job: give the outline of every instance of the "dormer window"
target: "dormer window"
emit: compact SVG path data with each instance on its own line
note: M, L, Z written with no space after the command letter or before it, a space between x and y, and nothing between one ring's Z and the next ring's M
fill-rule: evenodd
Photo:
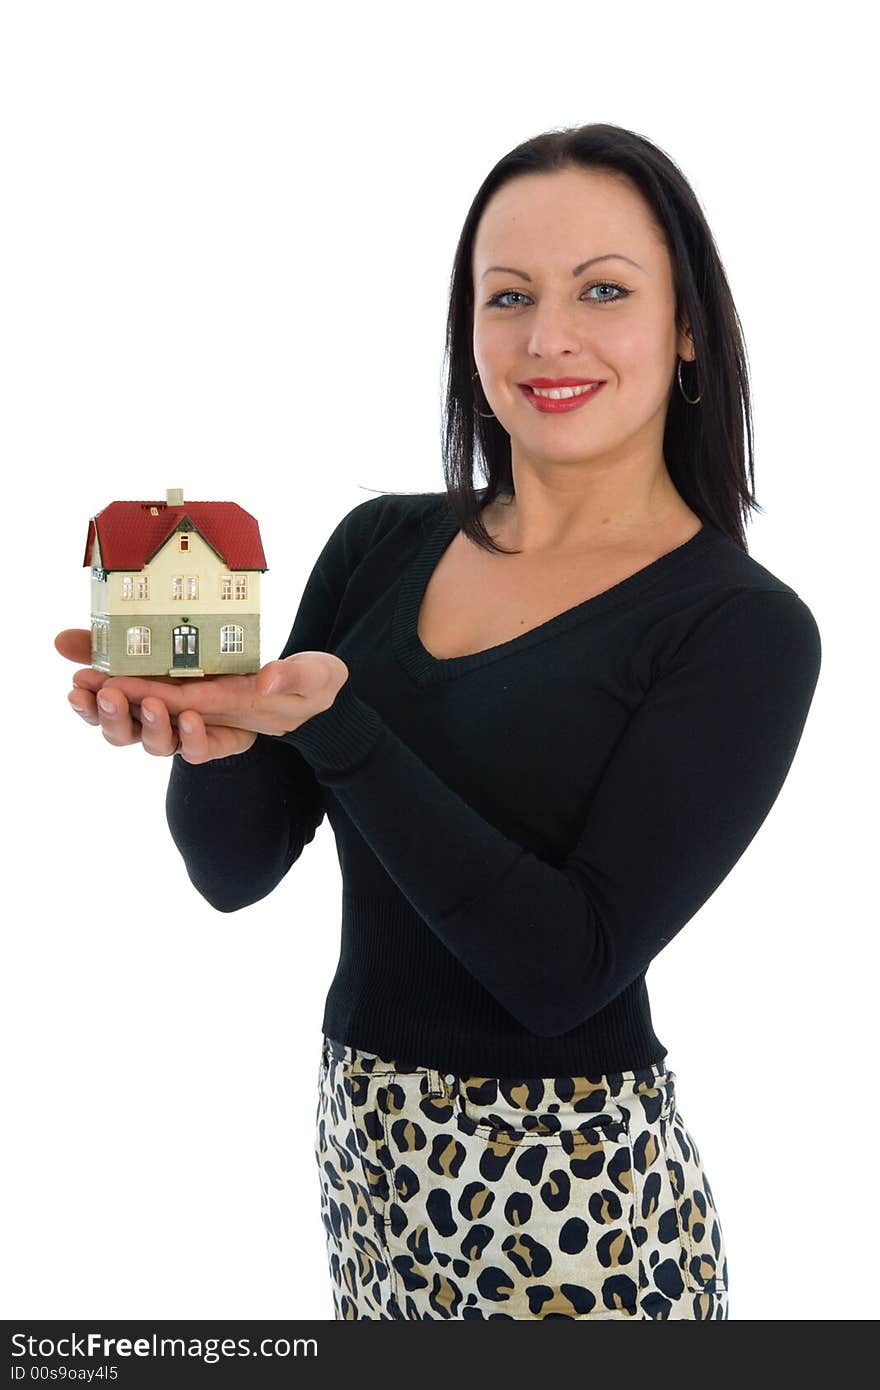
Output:
M190 548L189 542L190 538L189 533L179 533L179 551L184 552L188 552Z

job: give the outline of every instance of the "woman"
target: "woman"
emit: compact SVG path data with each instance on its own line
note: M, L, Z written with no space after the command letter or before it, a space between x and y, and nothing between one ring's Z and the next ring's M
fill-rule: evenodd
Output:
M371 497L344 516L315 563L283 655L256 675L186 684L76 673L71 701L114 742L175 756L166 799L169 827L197 890L221 911L235 911L273 891L328 815L337 840L344 885L340 960L324 1009L315 1148L337 1319L728 1318L727 1264L722 1227L699 1151L676 1106L674 1077L651 1023L646 968L716 889L753 838L784 783L809 710L822 656L816 623L799 594L747 555L741 511L755 504L745 473L741 424L751 427L744 352L724 271L694 194L674 164L645 138L609 125L538 135L493 168L470 208L456 254L450 303L445 492ZM60 634L59 651L87 660L86 634ZM489 483L478 497L473 478L479 452ZM95 710L98 689L113 712Z

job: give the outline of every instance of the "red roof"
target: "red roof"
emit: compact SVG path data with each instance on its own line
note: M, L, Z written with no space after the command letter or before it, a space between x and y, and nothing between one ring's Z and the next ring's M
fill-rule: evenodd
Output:
M140 571L154 556L183 519L192 530L198 532L230 570L267 570L257 519L236 503L225 501L190 501L180 504L169 504L165 501L113 501L90 519L83 565L91 565L96 530L98 536L103 567L108 570Z

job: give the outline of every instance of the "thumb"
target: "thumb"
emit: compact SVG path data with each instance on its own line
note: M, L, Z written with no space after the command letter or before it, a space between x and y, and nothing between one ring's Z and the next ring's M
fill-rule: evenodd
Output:
M290 669L304 653L295 653L288 657L267 663L258 673L256 687L258 693L265 695L290 691L300 694L305 693L308 682L308 668L302 665L295 673Z
M258 694L285 693L295 694L309 699L323 696L331 685L339 686L340 682L348 677L348 667L334 654L321 651L300 651L286 658L270 662L258 674L256 688Z
M267 664L258 674L256 684L258 693L266 695L283 691L287 684L287 662L282 660L277 660Z

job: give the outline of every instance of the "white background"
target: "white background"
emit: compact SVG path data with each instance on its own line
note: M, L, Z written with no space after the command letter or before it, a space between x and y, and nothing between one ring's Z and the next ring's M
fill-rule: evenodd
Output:
M803 595L823 637L823 671L795 765L765 825L727 881L650 969L652 1012L724 1221L734 1319L849 1319L875 1316L876 1204L867 1197L876 1165L876 703L877 327L875 78L862 7L747 4L693 7L477 4L303 7L292 3L27 3L4 5L0 49L3 502L5 548L3 1110L3 1316L39 1318L333 1318L313 1142L322 1006L338 953L339 872L329 823L271 897L229 917L213 910L192 888L164 820L169 762L110 745L68 708L72 667L52 647L58 630L89 625L89 572L82 565L89 517L114 499L164 495L235 500L258 517L270 569L263 579L263 661L280 654L312 562L340 517L375 490L440 490L440 374L448 280L460 227L480 182L503 153L540 130L600 120L630 126L669 151L691 182L712 226L746 333L754 392L757 494L766 511L749 530L750 553Z

